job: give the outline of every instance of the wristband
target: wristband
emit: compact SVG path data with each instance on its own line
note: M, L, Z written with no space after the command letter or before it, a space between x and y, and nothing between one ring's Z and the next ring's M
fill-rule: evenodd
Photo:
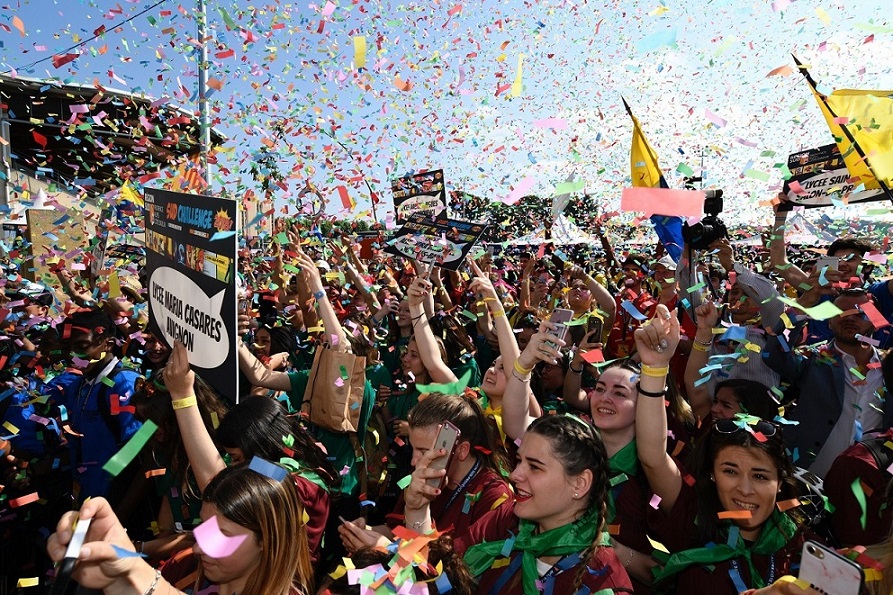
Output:
M579 370L578 370L573 367L572 363L569 363L568 366L570 371L575 374L582 374L584 369L585 368L582 364Z
M170 401L174 410L185 409L197 405L197 400L195 395L193 395L182 399Z
M324 291L320 290L321 291L317 291L312 294L315 300L319 301L324 298L326 294L325 293Z
M712 340L708 341L701 341L696 338L695 337L694 342L694 343L699 344L703 346L708 347L712 346L713 342Z
M658 378L663 378L668 374L669 370L668 366L658 368L642 364L641 367L641 372L643 375Z
M516 359L513 366L515 371L524 376L529 375L533 370L533 368L525 368L521 366L518 359Z
M694 350L706 353L710 351L709 347L700 342L699 342L695 340L692 344L692 347Z
M666 386L659 392L652 392L643 390L639 382L637 382L636 386L638 393L651 398L661 398L665 397L667 389Z

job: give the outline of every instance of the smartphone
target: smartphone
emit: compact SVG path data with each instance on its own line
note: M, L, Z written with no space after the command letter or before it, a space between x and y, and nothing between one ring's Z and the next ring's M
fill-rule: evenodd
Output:
M431 448L435 450L445 449L448 454L433 461L430 468L438 470L445 469L449 467L461 434L459 428L449 421L445 421L440 427L436 438ZM431 486L437 489L441 488L445 481L446 477L442 477L428 479L427 483Z
M572 320L574 315L573 311L568 309L557 308L552 312L549 321L557 326L551 333L557 335L562 340L564 340L567 333L568 328L566 324Z
M63 559L59 564L56 570L56 575L50 595L61 595L65 593L70 582L72 573L76 564L81 548L84 542L92 519L77 519L72 537L67 548Z
M862 568L856 563L842 556L832 549L813 541L807 541L803 546L798 578L808 583L823 593L833 593L837 595L859 595L864 581L864 574Z
M838 271L839 257L833 256L823 256L817 260L815 266L817 271L821 271L826 267L830 270Z

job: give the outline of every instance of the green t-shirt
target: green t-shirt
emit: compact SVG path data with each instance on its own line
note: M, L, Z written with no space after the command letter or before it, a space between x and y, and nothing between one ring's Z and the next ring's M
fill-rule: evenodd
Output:
M348 433L337 433L308 423L308 427L313 435L325 448L336 470L340 471L347 466L348 472L342 475L341 492L346 495L355 495L360 482L360 475L366 467L358 460ZM288 392L289 404L295 410L300 411L310 372L309 370L293 372L287 372L291 382L291 388ZM366 431L375 401L376 393L369 381L366 380L358 427L357 438L360 445L364 443Z

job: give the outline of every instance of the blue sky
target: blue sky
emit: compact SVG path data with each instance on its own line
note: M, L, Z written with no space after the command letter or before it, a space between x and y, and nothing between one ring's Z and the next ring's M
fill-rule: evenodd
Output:
M677 2L465 1L398 2L357 0L249 3L208 1L212 74L222 87L211 96L218 127L231 139L211 186L240 196L255 185L244 171L265 139L278 158L287 190L277 190L277 205L294 213L304 178L312 179L331 200L329 212L341 210L336 187L344 184L359 207L341 216L368 216L368 184L390 205L389 177L421 169L444 168L448 184L498 201L525 179L533 179L532 192L547 195L573 172L608 212L617 208L621 189L628 184L631 125L619 98L627 98L660 158L671 185L679 185L677 168L700 170L702 153L709 183L725 188L727 218L767 222L769 210L758 203L774 195L780 183L778 165L793 151L830 142L830 136L802 78L795 73L766 76L782 66L792 67L794 51L825 89L844 87L893 89L893 25L877 1L806 0ZM171 99L185 106L194 106L196 75L194 6L187 0L163 2L117 30L111 27L157 3L144 1L21 0L0 10L0 59L3 71L86 84L96 79L103 85ZM50 60L25 68L90 37L103 24L108 31L78 49L83 55L57 69ZM353 37L364 36L369 48L366 69L355 69ZM284 138L275 138L271 125L279 120L290 124ZM853 207L833 217L863 217L866 209ZM873 203L872 217L888 210L887 203ZM521 56L520 93L512 94Z

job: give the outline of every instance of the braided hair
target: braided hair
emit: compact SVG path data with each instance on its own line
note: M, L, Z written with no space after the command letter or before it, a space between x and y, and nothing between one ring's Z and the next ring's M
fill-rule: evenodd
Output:
M597 529L595 539L581 555L582 562L576 576L572 593L579 590L584 577L587 573L587 562L599 545L606 521L610 471L607 453L600 436L594 427L574 416L566 415L551 415L538 418L530 424L527 431L542 436L549 441L553 454L561 463L566 474L570 476L578 475L588 469L593 473L592 486L588 494L587 509L597 511Z

